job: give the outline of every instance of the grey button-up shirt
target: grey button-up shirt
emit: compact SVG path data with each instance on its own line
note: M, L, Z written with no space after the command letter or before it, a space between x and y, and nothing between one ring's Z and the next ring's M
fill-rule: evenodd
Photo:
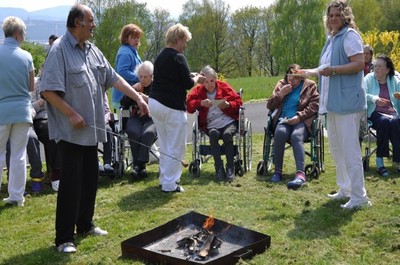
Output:
M92 43L86 42L82 50L78 43L71 33L67 30L66 34L59 38L52 46L47 56L44 66L44 72L41 81L40 88L40 92L47 91L55 91L77 112L82 116L88 126L78 129L73 127L67 116L50 104L47 105L48 111L49 138L58 141L62 140L79 145L90 146L98 145L97 143L106 141L105 125L104 94L105 90L118 80L118 76L100 50ZM94 126L100 129L95 129L90 126Z

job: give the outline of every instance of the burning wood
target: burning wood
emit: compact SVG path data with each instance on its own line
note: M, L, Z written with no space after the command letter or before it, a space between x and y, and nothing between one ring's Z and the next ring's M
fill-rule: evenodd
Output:
M197 233L187 237L177 240L178 249L182 249L185 251L185 255L189 259L193 258L195 260L205 260L209 257L218 254L218 248L220 248L222 241L215 236L210 230L214 224L214 220L212 216L208 217L203 225L203 229Z

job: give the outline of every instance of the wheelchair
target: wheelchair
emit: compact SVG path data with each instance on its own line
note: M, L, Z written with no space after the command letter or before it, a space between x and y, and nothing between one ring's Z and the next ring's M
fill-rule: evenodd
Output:
M360 146L364 150L364 154L362 158L363 165L364 171L369 171L370 169L370 159L373 154L377 152L377 146L372 144L374 143L372 142L376 142L377 136L376 131L372 128L370 123L368 120L367 115L367 111L365 111L361 119L360 128L359 138ZM390 147L389 152L390 150L390 157L392 154L392 150ZM363 143L365 143L364 149L363 147Z
M313 120L312 127L312 132L309 138L304 143L310 143L310 151L305 151L305 154L311 158L311 163L306 165L305 170L305 175L310 179L318 179L321 172L325 172L324 161L324 130L323 125L318 117ZM257 175L262 176L266 176L272 169L274 153L274 137L273 119L276 112L269 111L266 126L264 126L263 158L257 165ZM291 147L290 141L288 141L285 147L286 150Z
M251 121L245 117L245 109L242 105L239 110L239 114L238 129L234 137L234 159L235 175L243 176L246 171L251 171L252 165L252 130ZM192 138L192 160L189 164L189 173L192 177L199 178L202 164L207 162L212 157L211 152L211 148L207 134L199 129L198 119L199 115L199 111L195 110L195 118L193 123ZM220 146L221 155L225 155L225 150L223 145ZM241 98L243 94L243 89L240 89L239 94Z
M130 112L129 108L122 108L122 106L119 110L119 114L112 113L112 126L113 131L111 133L112 148L111 159L111 165L114 169L114 176L119 177L123 176L128 170L132 169L133 165L133 159L130 145L128 136L125 130L126 122L130 116ZM160 154L157 147L155 141L149 150L150 154L150 163L153 162L158 161Z

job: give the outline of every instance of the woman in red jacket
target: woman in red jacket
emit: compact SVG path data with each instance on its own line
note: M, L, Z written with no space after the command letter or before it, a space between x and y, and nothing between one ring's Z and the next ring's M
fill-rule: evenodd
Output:
M214 160L214 164L216 172L216 180L219 181L226 179L231 182L235 177L234 160L234 155L233 138L237 130L239 115L239 109L242 104L242 100L238 94L228 83L217 80L217 74L215 70L209 66L205 66L202 70L200 74L205 76L205 82L194 87L187 98L187 112L194 113L196 109L199 110L199 129L207 133L210 139L210 144L211 150ZM221 158L219 139L222 139L225 147L226 163L226 172Z

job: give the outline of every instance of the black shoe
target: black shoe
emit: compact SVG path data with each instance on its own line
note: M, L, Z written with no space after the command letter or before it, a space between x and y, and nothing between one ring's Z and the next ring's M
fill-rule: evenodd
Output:
M139 170L137 166L134 166L131 173L130 172L130 176L133 177L131 178L135 180L139 178Z
M146 168L142 168L139 172L139 178L147 178L148 176L148 174Z
M226 178L226 174L223 166L219 166L221 167L215 167L216 173L215 178L216 176L216 181L222 181Z
M232 181L234 180L235 176L235 172L234 167L227 167L226 170L226 175L227 181L231 182Z

